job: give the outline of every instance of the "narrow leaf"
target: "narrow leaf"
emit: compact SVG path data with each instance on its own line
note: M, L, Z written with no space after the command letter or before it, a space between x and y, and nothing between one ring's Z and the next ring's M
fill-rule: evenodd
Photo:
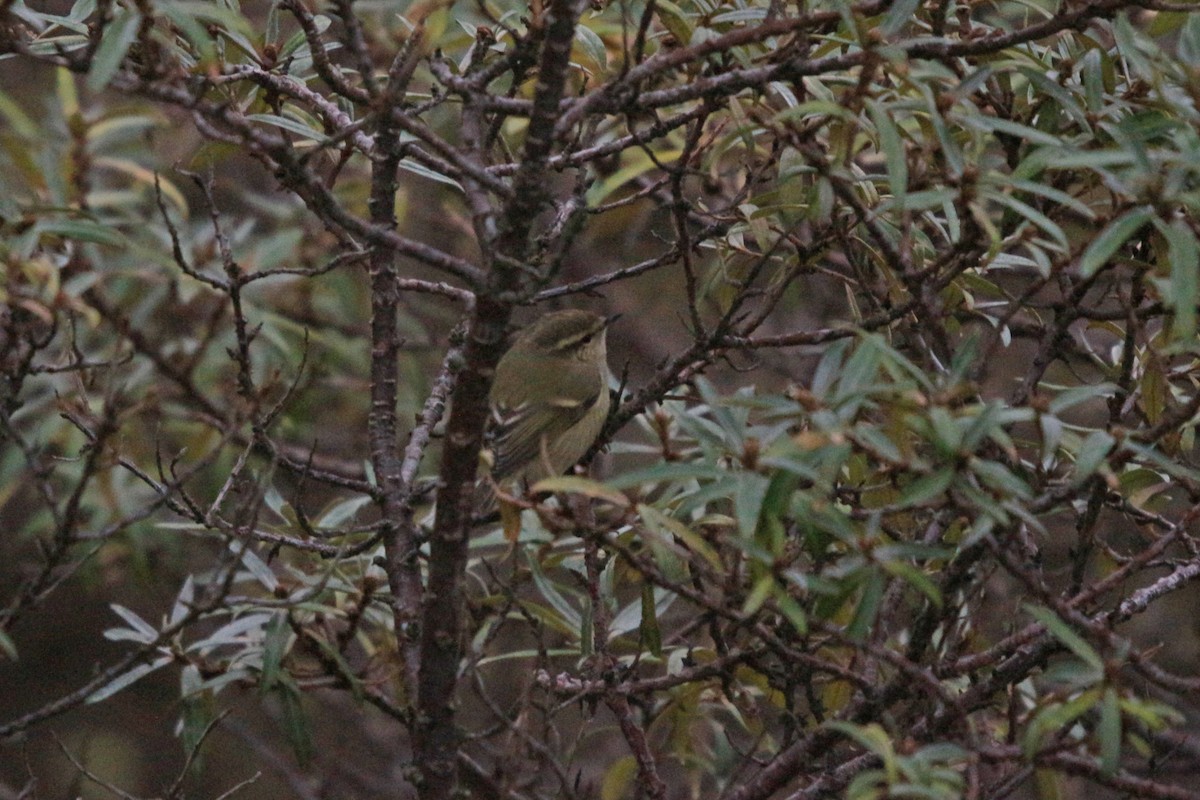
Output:
M86 83L89 91L98 92L105 88L118 71L124 58L135 39L142 15L133 11L123 10L115 14L111 22L104 29L100 44L92 60Z
M1102 232L1088 245L1080 260L1080 273L1086 278L1094 274L1107 263L1120 247L1148 222L1153 218L1154 212L1150 207L1142 206L1130 210L1121 215L1108 224Z

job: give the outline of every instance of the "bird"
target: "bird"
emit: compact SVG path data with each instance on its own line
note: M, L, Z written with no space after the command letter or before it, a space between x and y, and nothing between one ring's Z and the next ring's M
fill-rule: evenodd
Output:
M508 490L564 473L586 453L600 434L610 408L606 331L617 316L608 317L586 310L570 309L545 313L518 332L497 365L489 395L490 415L486 433L484 462L488 467L491 483L483 482L483 494L476 511L487 513L495 501L493 487Z

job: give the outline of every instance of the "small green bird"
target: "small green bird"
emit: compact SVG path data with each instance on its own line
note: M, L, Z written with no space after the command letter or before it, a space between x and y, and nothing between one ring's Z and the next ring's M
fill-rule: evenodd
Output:
M599 436L610 407L606 345L606 329L615 318L581 310L564 310L545 314L517 333L510 347L498 363L490 395L492 417L485 446L490 450L490 473L494 482L504 488L560 475L583 456Z

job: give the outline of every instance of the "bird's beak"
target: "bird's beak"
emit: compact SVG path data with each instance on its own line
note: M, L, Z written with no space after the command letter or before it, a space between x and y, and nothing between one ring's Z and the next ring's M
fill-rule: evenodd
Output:
M621 312L616 314L610 315L605 319L604 328L606 329L614 323L624 315Z

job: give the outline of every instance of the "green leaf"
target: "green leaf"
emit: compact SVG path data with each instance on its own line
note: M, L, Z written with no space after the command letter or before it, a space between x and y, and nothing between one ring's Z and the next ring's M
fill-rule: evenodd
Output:
M950 486L956 474L954 466L944 466L934 472L919 478L906 486L896 504L903 507L919 506L941 496Z
M1047 146L1060 146L1064 143L1060 138L1037 129L1012 120L999 117L978 115L963 118L962 122L964 126L992 132L1006 134L1029 142Z
M117 73L125 56L135 40L142 17L137 11L121 10L116 13L111 21L104 29L100 44L92 60L86 82L89 91L96 92L103 90Z
M744 538L749 539L753 537L756 531L764 502L770 483L767 477L754 473L740 473L736 483L735 510L739 531Z
M274 592L279 584L278 579L269 565L251 549L235 542L231 542L229 547L231 551L240 556L242 563L253 577L257 581L270 592Z
M1026 482L1022 480L1005 465L995 461L979 459L972 459L971 470L989 487L1003 494L1008 498L1014 497L1026 500L1032 498L1033 492Z
M925 595L935 607L941 608L943 603L940 591L935 583L919 568L902 561L884 561L881 565L885 571L907 583Z
M143 619L133 611L117 603L110 604L111 609L121 617L137 635L137 640L146 643L151 642L158 638L158 630Z
M857 725L852 723L839 721L831 721L824 724L827 728L838 732L856 741L877 756L882 763L889 783L895 783L899 778L895 748L887 732L877 723L871 723L867 725Z
M297 759L302 765L306 765L312 758L315 753L315 747L312 738L311 726L304 710L300 691L289 675L272 691L281 704L284 731Z
M1119 766L1122 740L1122 722L1118 694L1114 688L1109 687L1105 690L1100 709L1100 721L1097 731L1100 743L1101 765L1102 774L1109 776L1115 774Z
M1036 754L1047 734L1060 730L1070 724L1093 708L1100 698L1100 690L1091 688L1069 702L1049 706L1038 712L1028 725L1022 744L1022 749L1026 758L1033 758Z
M1103 672L1103 660L1097 651L1054 612L1051 609L1026 603L1025 610L1045 627L1062 644L1082 660L1098 672Z
M630 503L629 499L622 493L611 488L605 484L588 478L566 475L540 480L529 488L532 493L554 493L577 494L594 499L601 499L620 507L628 507Z
M842 365L853 344L851 339L847 338L836 341L827 348L819 361L810 383L810 390L818 398L828 399L835 383L842 370Z
M724 566L718 553L704 538L682 522L671 517L651 506L644 504L638 504L637 511L649 528L659 528L664 533L668 533L679 538L688 549L698 554L717 570L723 570Z
M1168 243L1168 254L1170 265L1170 293L1164 299L1173 312L1172 335L1177 342L1193 345L1197 330L1197 302L1200 295L1200 245L1188 224L1182 220L1176 220L1168 225L1156 219L1156 224Z
M141 664L123 673L89 695L84 702L88 704L98 703L119 692L149 674L172 662L173 656L162 656L149 663Z
M987 437L991 435L993 431L1001 425L1001 414L1004 409L1003 403L993 400L987 403L975 417L963 433L960 447L969 452L974 452Z
M1089 434L1080 446L1076 459L1074 480L1077 484L1089 477L1103 464L1115 445L1115 439L1105 431L1096 430Z
M539 561L532 552L527 552L527 562L530 568L533 581L539 592L550 604L557 613L577 632L581 626L582 620L580 612L574 607L545 574Z
M1066 410L1089 400L1098 399L1106 399L1112 396L1117 390L1117 385L1110 383L1095 384L1071 387L1060 392L1048 404L1048 412L1059 417Z
M715 25L727 23L742 22L756 22L764 19L767 13L767 8L760 8L750 7L724 12L713 17L709 21L710 24Z
M863 641L869 633L874 622L878 615L886 586L886 582L883 572L877 569L871 569L866 575L862 588L862 594L852 619L846 630L847 637L855 641Z
M606 46L600 36L585 25L581 24L576 27L576 41L582 51L598 70L604 70L608 63L608 55Z
M798 634L802 636L806 635L808 631L807 614L797 601L780 588L775 594L775 602L778 609L791 624Z
M35 227L38 234L47 234L73 240L113 246L123 246L127 244L127 239L122 233L108 226L86 220L72 219L45 219L38 221Z
M292 639L292 632L287 620L287 613L281 612L273 615L265 630L265 636L263 642L260 688L264 692L273 688L279 681L283 675L282 662L289 648L289 643Z
M758 578L747 595L742 607L743 614L750 615L756 613L775 591L776 583L773 576L768 573Z
M633 755L626 755L616 759L604 774L600 789L600 800L623 800L627 795L637 774L637 762Z
M247 119L277 127L302 136L322 144L328 141L328 137L321 131L315 129L304 123L289 117L270 114L247 114Z
M899 209L904 209L908 182L907 156L902 139L889 111L876 101L867 99L867 108L879 136L880 148L884 155L887 166L889 189L894 198ZM904 6L902 2L897 6Z
M178 593L167 622L168 626L175 626L184 620L193 607L195 588L193 575L188 575Z
M9 129L23 139L29 140L38 137L40 129L18 104L6 93L0 91L0 116L4 121Z
M912 21L917 10L921 4L921 0L896 0L889 9L879 29L884 36L891 36L899 32L904 26Z
M1024 202L1002 192L988 192L985 196L991 200L1009 208L1019 216L1035 225L1048 235L1064 250L1069 247L1069 242L1066 234L1060 226L1034 207Z
M1080 274L1085 277L1090 277L1106 264L1115 253L1122 246L1149 221L1154 217L1153 208L1141 206L1127 211L1108 224L1104 229L1087 247L1080 260Z
M641 515L645 524L642 539L649 548L655 564L669 579L677 581L687 579L688 571L685 557L674 540L677 529L685 526L669 524L675 521L651 507L644 507Z
M1063 191L1048 185L1032 180L1011 179L1007 182L1014 190L1038 195L1068 208L1077 213L1085 219L1092 219L1096 218L1096 213L1082 201Z
M701 462L691 462L687 463L662 463L639 470L634 470L615 477L605 482L607 486L617 489L624 489L649 483L672 482L679 482L691 479L715 480L728 476L727 472L714 465Z
M677 5L669 0L658 0L655 4L655 12L663 26L672 34L681 46L685 46L690 43L693 31L693 26L686 13Z
M879 349L864 339L843 366L837 385L837 391L831 402L836 405L851 400L860 398L864 390L876 382L882 357Z
M662 657L662 637L657 616L653 585L647 581L642 585L641 598L641 623L639 629L642 644L655 656Z
M7 656L10 661L18 661L18 651L14 642L7 632L0 630L0 650Z

